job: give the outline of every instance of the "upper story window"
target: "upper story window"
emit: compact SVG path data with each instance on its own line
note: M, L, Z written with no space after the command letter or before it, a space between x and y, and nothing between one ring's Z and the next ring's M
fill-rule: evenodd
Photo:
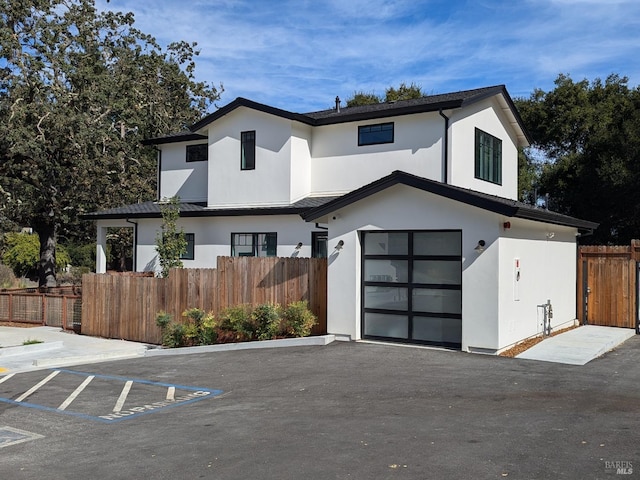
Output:
M273 232L267 233L232 233L231 256L238 256L271 257L276 257L277 247L277 233Z
M497 184L502 184L502 141L499 139L477 128L475 130L475 177L482 180Z
M362 126L358 126L358 146L371 145L377 144L392 143L394 142L394 125L393 121L388 123Z
M186 161L191 162L208 161L208 144L204 143L203 144L191 145L186 146Z
M241 133L241 170L251 170L255 169L255 131L246 131Z

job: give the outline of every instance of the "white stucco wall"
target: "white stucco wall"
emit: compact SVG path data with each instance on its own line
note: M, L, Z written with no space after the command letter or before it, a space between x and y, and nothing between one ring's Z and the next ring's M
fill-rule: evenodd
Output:
M576 316L576 229L517 219L510 219L511 228L504 229L500 244L500 348L504 348L533 335L541 334L543 330L543 310L537 307L550 299L553 309L552 328L571 325ZM515 258L519 260L520 268L520 280L516 282Z
M409 187L399 185L373 195L362 201L340 210L329 216L328 307L328 332L356 340L361 338L361 247L357 231L366 230L434 230L443 229L462 230L463 280L463 293L462 310L463 320L462 341L464 350L470 344L483 348L498 348L498 247L499 221L497 215ZM486 250L479 256L474 249L482 238L486 243ZM344 247L339 252L333 249L340 239L344 241Z
M269 216L181 218L178 223L178 228L183 228L185 233L195 233L195 251L194 260L183 260L184 268L215 268L217 256L231 256L231 233L260 233L277 232L277 256L286 257L292 256L311 257L311 237L313 231L318 231L313 223L306 223L297 215L287 215ZM160 219L139 220L138 235L137 262L139 271L158 271L159 267L155 246L156 232L160 229L161 223ZM304 244L299 251L295 248L300 241Z
M206 140L165 144L157 146L161 151L161 169L159 189L159 198L170 198L177 195L184 202L205 202L207 198L207 180L208 162L186 162L186 146L207 143Z
M291 166L291 144L292 130L290 121L279 117L243 107L240 107L208 126L209 146L208 205L212 207L238 207L268 205L286 205L290 204ZM255 131L256 155L255 170L241 170L241 134L245 131Z
M451 133L450 138L451 159L449 176L451 184L511 199L517 199L518 194L517 181L518 172L517 161L517 139L498 103L495 98L490 98L465 108L453 111L450 118ZM475 178L475 127L502 140L502 184L500 185Z
M311 180L311 188L314 193L320 195L329 195L346 193L387 175L396 169L438 181L442 181L442 138L444 131L444 120L437 112L419 114L315 127L313 131ZM394 143L385 144L358 146L358 126L377 124L394 122Z
M575 317L575 229L510 218L404 186L395 186L329 215L328 332L354 340L361 339L361 246L358 232L372 230L432 230L445 229L462 230L462 351L495 353L517 342L541 332L539 312L536 306L551 298L554 312L553 326L570 323ZM521 263L521 277L518 294L519 301L514 300L513 258L519 258ZM481 254L474 251L480 239L485 241L485 249ZM333 248L341 239L345 246L338 251ZM503 225L508 220L511 224L511 229L504 229ZM546 237L549 232L555 233L551 240Z
M312 130L310 126L301 124L296 122L292 122L291 152L291 156L289 160L290 164L291 177L289 197L292 203L300 199L307 197L311 192L311 146Z

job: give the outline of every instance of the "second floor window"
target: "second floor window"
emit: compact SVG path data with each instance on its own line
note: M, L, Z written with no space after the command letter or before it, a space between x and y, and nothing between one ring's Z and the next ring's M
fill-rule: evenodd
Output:
M361 126L358 127L358 146L371 145L377 144L392 143L394 142L394 123L389 123Z
M205 144L189 145L186 148L186 161L189 162L208 161L208 144L204 143Z
M251 170L255 169L255 131L246 131L241 133L241 170Z
M502 181L502 141L499 139L477 128L475 130L475 177L482 180L501 185Z

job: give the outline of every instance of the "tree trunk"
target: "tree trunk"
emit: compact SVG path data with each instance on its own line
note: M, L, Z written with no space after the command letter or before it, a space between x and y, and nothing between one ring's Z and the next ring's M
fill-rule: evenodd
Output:
M55 269L56 263L56 251L55 226L51 225L40 225L37 231L40 242L40 260L38 264L39 287L51 287L57 285Z

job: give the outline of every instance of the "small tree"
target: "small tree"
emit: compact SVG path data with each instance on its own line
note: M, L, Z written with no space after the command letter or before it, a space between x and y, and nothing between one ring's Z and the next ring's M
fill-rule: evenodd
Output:
M162 217L162 226L156 237L156 248L158 255L161 269L160 276L167 277L171 268L182 268L183 264L180 258L186 251L187 245L183 229L177 230L177 222L179 218L179 197L175 196L168 199L164 199L160 205Z

